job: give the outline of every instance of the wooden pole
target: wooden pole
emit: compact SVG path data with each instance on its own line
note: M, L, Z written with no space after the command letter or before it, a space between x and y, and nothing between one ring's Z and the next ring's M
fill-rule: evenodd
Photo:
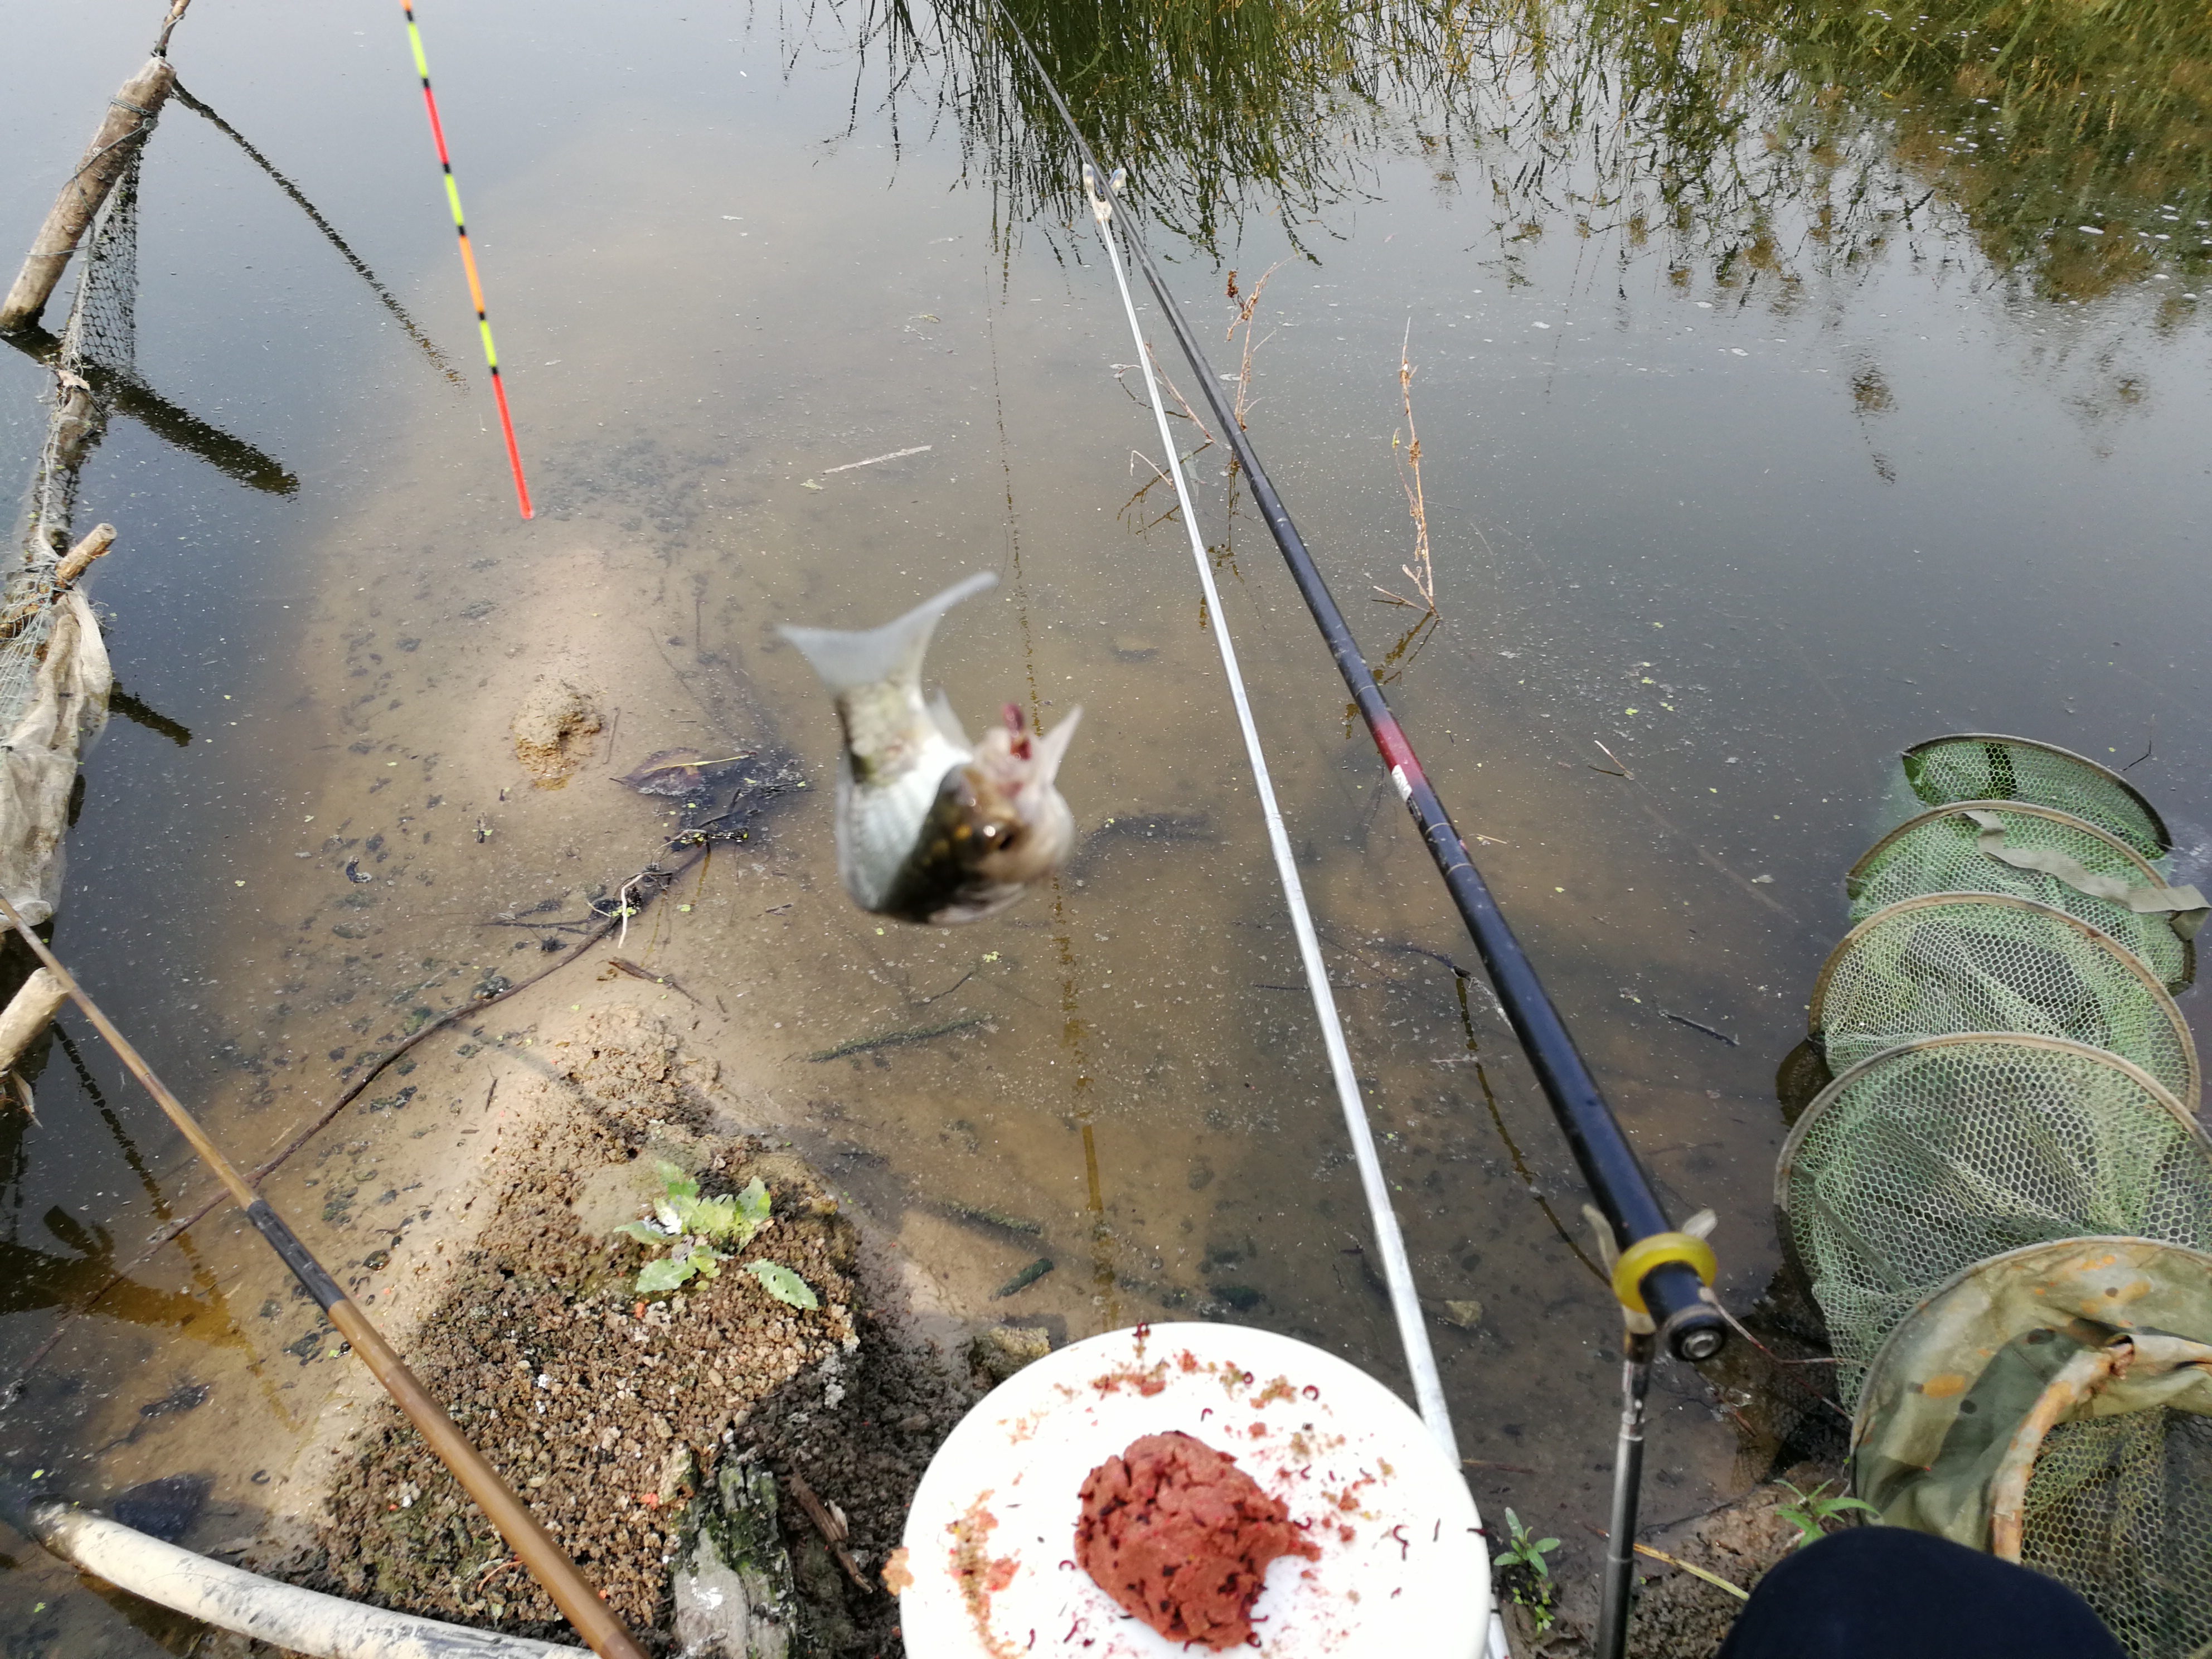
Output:
M129 159L143 139L175 83L175 73L165 58L154 57L118 90L79 164L61 191L4 302L0 302L0 332L13 332L37 320L79 241Z
M56 587L67 587L73 585L96 559L103 556L113 544L118 532L112 525L101 523L76 544L58 563L53 578Z
M68 989L46 969L41 967L27 980L0 1016L0 1074L12 1071L27 1048L49 1024L57 1011L68 999Z
M76 1004L313 1298L550 1596L563 1616L602 1659L646 1659L641 1648L556 1542L446 1413L264 1198L258 1194L48 948L0 892L0 911L61 988Z

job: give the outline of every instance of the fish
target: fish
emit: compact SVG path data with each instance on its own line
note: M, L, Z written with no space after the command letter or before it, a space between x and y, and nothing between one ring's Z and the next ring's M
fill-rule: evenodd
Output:
M971 744L942 690L925 702L920 685L924 658L939 621L959 603L997 585L995 574L971 574L884 627L857 632L786 625L780 631L811 664L832 693L844 736L836 793L836 835L841 881L861 910L920 925L946 926L976 921L1002 909L1061 867L1074 846L1075 821L1054 781L1083 712L1073 708L1049 734L1031 732L1018 704L1006 704L1003 721Z

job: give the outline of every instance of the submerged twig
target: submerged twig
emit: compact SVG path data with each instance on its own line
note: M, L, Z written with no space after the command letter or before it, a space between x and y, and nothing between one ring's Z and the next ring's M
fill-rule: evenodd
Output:
M957 989L974 975L975 969L971 968L951 984L940 992L930 995L912 1000L914 1006L921 1006L929 1005Z
M1664 1018L1683 1025L1718 1040L1731 1047L1740 1047L1739 1039L1688 1017L1660 1007L1658 1011Z
M846 471L868 466L929 452L934 446L925 444L891 452L833 467L823 469L820 476L825 477Z
M2152 757L2154 746L2155 726L2156 715L2154 711L2150 717L2145 750L2142 754L2119 769L2123 775L2136 766Z
M985 1024L983 1017L966 1018L934 1026L897 1030L849 1042L806 1056L810 1062L819 1063L882 1048L921 1042Z
M1045 1231L1041 1221L954 1200L933 1200L922 1203L918 1207L948 1218L995 1231L1028 1237L1041 1237Z
M792 1493L853 1582L866 1592L874 1593L876 1587L864 1576L844 1544L849 1530L842 1516L822 1501L787 1456L785 1460L788 1483Z
M656 973L630 960L618 957L608 958L608 964L611 969L633 977L657 984L675 991L697 1004L700 1000L683 987L670 975Z

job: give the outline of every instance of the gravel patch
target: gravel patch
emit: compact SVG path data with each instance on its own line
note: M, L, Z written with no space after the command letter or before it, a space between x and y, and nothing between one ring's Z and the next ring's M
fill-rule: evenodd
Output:
M663 1055L638 1066L609 1044L579 1060L592 1103L556 1116L499 1175L496 1213L453 1269L446 1295L407 1358L416 1373L653 1652L672 1652L671 1578L689 1498L710 1486L721 1458L758 1449L779 1474L785 1534L821 1653L896 1656L896 1604L877 1580L928 1458L976 1395L969 1379L858 1302L858 1234L802 1162L756 1138L722 1140L675 1125ZM380 1402L358 1436L358 1453L331 1498L315 1555L287 1575L334 1594L477 1626L574 1641L555 1607L396 1408ZM697 1174L709 1197L762 1177L774 1198L774 1222L711 1279L664 1297L640 1297L631 1286L647 1254L642 1244L586 1231L570 1205L605 1187L610 1170L632 1164L641 1188L658 1158L669 1157ZM793 1494L794 1470L848 1528L844 1547L867 1583L854 1583ZM805 1279L821 1305L805 1311L772 1299L744 1265L757 1259L779 1262Z

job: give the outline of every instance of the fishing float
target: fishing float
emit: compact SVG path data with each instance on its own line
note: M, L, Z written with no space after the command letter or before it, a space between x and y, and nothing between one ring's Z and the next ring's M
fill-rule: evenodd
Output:
M411 0L402 0L414 63L421 86L483 343L522 518L529 521L534 514L488 317L483 293L433 88L420 31Z

